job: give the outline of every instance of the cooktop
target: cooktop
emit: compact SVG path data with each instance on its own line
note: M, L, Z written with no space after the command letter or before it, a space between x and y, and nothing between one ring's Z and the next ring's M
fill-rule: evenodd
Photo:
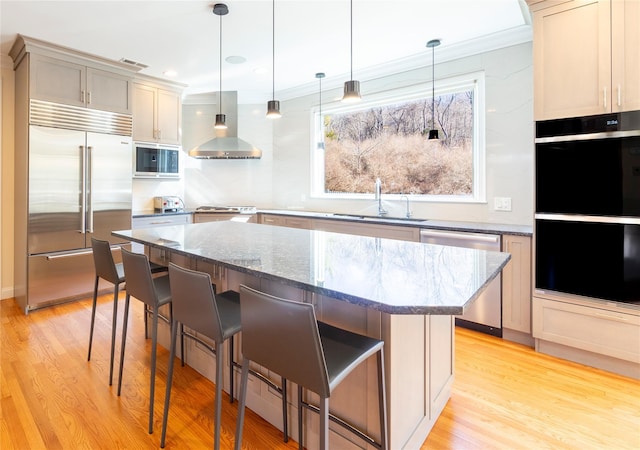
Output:
M204 205L196 208L196 211L205 212L233 213L248 214L256 214L256 206L212 206Z

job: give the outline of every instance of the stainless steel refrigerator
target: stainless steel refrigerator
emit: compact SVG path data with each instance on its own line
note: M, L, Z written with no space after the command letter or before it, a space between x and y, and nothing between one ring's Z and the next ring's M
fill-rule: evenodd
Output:
M113 244L122 243L111 235L112 230L131 229L132 171L132 140L130 131L131 117L75 108L71 111L81 116L69 115L69 107L63 107L63 113L55 112L39 120L33 113L33 103L29 129L27 243L27 263L26 310L59 301L87 296L93 289L95 274L91 250L91 237L108 240ZM125 126L113 125L115 119L118 123L124 119Z

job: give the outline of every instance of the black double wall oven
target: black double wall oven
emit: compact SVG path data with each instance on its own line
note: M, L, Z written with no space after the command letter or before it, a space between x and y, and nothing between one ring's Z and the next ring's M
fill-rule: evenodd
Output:
M640 111L536 122L535 150L535 289L537 297L551 292L555 297L565 295L640 305Z

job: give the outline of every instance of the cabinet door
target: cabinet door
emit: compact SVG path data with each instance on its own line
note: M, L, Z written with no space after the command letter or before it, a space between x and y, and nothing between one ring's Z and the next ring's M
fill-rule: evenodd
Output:
M157 90L152 87L137 83L133 83L133 139L137 141L154 142L156 138L155 127L156 118L155 118Z
M640 0L614 0L611 5L612 37L612 82L613 100L612 104L614 112L640 110Z
M160 142L170 144L180 144L181 135L180 131L181 103L180 94L176 92L159 89L157 95L157 138Z
M511 259L502 272L502 326L506 328L531 334L531 299L532 295L531 284L531 239L526 236L503 235L503 251L511 253Z
M131 81L128 77L91 68L87 68L87 107L94 109L108 111L131 114L132 110L131 101L132 103Z
M539 120L599 114L611 111L611 43L610 0L576 0L533 12L534 39L533 41L534 63L535 120Z
M85 106L86 88L86 67L84 66L39 55L30 55L30 61L31 65L30 70L30 97L36 99L82 107Z

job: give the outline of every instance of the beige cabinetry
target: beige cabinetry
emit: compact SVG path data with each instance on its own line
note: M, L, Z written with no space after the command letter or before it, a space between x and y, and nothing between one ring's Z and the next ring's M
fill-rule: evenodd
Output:
M418 242L420 239L420 232L419 228L389 225L383 225L370 223L325 219L317 219L313 221L313 229L318 230L365 236L384 238Z
M536 120L542 120L634 110L640 108L640 34L638 25L640 21L640 2L633 0L558 0L539 1L530 0L529 5L533 15L534 91L534 114Z
M502 235L502 251L512 254L511 259L502 271L502 315L503 337L510 340L515 340L524 344L532 345L531 332L531 299L532 295L531 268L531 240L530 236L510 235Z
M533 296L533 335L536 340L536 350L553 355L636 378L640 378L640 311L630 308L623 308L612 302L562 298L562 299L541 298Z
M181 141L181 91L158 86L146 81L134 81L133 86L133 139L137 141L154 142L179 145Z
M192 214L176 214L174 215L160 215L140 217L134 217L132 220L132 229L146 228L149 227L166 226L187 224L192 222Z
M238 221L255 223L257 219L255 215L251 214L244 214L222 213L195 213L193 221L195 223L200 223L220 221L234 220Z
M98 110L131 114L132 108L131 76L124 73L116 73L102 68L89 66L90 61L85 62L74 58L65 59L63 54L59 58L33 53L29 53L29 98L81 107L85 107Z
M260 214L260 223L265 224L279 226L284 226L292 228L309 229L313 229L313 220L308 218L292 216L281 215L271 214Z

